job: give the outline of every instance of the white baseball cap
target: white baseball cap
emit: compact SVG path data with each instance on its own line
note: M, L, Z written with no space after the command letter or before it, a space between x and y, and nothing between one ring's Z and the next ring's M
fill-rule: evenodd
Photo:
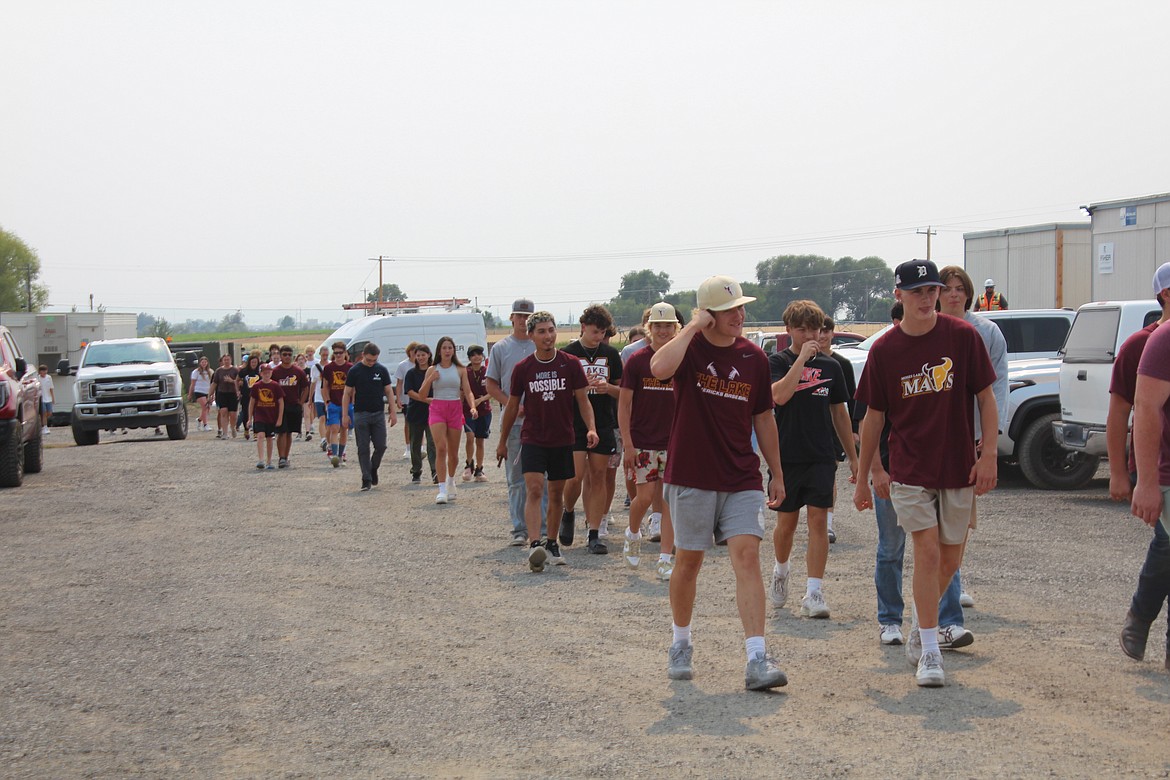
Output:
M697 305L699 309L714 311L725 311L755 301L756 297L744 296L741 285L732 278L727 276L713 276L703 281L697 290Z
M1156 271L1153 278L1153 284L1155 295L1165 289L1170 288L1170 261L1161 265Z
M652 306L646 323L664 322L669 323L677 323L676 310L671 304L665 302L661 302Z

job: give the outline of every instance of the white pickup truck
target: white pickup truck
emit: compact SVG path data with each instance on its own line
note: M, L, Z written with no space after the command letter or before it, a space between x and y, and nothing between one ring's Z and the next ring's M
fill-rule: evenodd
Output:
M1106 425L1109 403L1109 388L1114 360L1121 346L1130 335L1159 319L1162 311L1156 301L1145 300L1093 302L1080 307L1062 350L1062 360L1059 377L1059 393L1061 405L1061 419L1053 422L1054 436L1059 445L1070 451L1100 457L1106 455Z

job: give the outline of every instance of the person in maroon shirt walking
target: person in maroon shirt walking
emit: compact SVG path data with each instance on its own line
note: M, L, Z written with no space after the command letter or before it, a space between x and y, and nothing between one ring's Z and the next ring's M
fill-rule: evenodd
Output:
M277 432L278 469L288 468L293 433L300 434L303 420L303 405L309 394L309 382L306 373L294 363L294 352L292 347L287 345L279 347L280 364L273 369L272 379L282 387L285 404L282 423Z
M565 484L574 475L573 448L576 438L574 426L574 403L580 411L587 429L586 438L589 447L596 447L598 439L592 407L586 393L588 383L578 358L556 349L556 322L551 313L540 311L529 316L526 326L537 350L519 362L513 369L508 403L505 409L497 451L498 464L508 456L507 440L523 402L525 416L521 431L520 460L526 488L525 522L530 543L528 561L531 571L542 572L547 558L559 566L565 563L557 541ZM540 540L542 500L547 479L548 496L547 513L547 540Z
M256 441L258 456L257 469L274 469L272 462L273 437L282 422L285 409L283 392L280 386L271 379L273 368L266 363L259 366L260 378L252 387L249 404L249 415Z
M767 490L768 506L775 508L785 498L767 359L760 348L743 337L744 305L756 299L742 294L741 286L730 277L716 276L703 281L697 292L698 310L678 335L650 358L652 375L662 381L673 378L675 412L668 449L664 493L671 513L677 553L670 584L670 601L673 620L673 641L669 651L668 675L672 680L693 678L691 625L698 575L707 549L726 543L736 579L736 600L744 630L746 655L745 688L759 691L786 685L788 678L765 648L765 599L758 552L764 531L760 516L764 497L759 458L750 446L753 429L772 475Z
M872 346L856 397L869 408L861 425L861 452L853 504L861 511L874 507L868 476L878 497L891 499L900 526L912 535L915 561L913 587L916 621L907 644L907 657L916 668L916 682L923 687L940 687L945 681L938 641L939 600L960 565L969 528L975 517L975 496L985 494L995 486L997 474L996 447L983 447L977 460L974 444L974 405L977 400L982 431L998 430L998 416L993 388L996 375L984 343L975 328L964 321L935 311L943 283L933 261L914 260L900 264L895 271L895 298L904 305L904 319ZM890 473L885 472L877 456L879 439L887 418L889 422Z

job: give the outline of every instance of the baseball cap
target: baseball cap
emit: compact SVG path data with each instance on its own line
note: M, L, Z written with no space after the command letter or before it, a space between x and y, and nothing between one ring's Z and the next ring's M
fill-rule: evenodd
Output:
M472 344L467 348L466 353L469 357L474 354L483 354L485 350L483 346L476 344Z
M514 314L532 315L535 311L535 306L533 300L522 298L514 301L511 314L516 315Z
M661 302L652 306L647 323L664 322L673 323L677 323L676 310L670 303Z
M1170 261L1161 265L1156 271L1153 278L1153 284L1155 295L1165 289L1170 288Z
M993 279L989 278L987 279L986 279L984 283L984 287L993 287L995 286L995 282Z
M942 287L937 266L930 260L911 260L900 264L895 270L895 284L897 289L910 290L926 286L935 286Z
M700 285L697 292L697 304L699 309L714 311L725 311L755 301L757 298L743 295L741 285L732 278L727 276L713 276L703 281Z

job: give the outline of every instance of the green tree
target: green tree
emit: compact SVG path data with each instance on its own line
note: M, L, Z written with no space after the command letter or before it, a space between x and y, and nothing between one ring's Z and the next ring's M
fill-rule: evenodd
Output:
M893 284L891 269L880 257L871 256L859 260L849 257L840 258L835 262L833 270L833 311L840 313L843 318L858 321L870 320L870 313L878 303L890 299ZM886 311L877 319L883 322L887 317L890 303L877 307Z
M791 301L805 299L814 301L830 315L834 315L833 283L834 261L830 258L813 255L787 255L774 257L757 264L756 271L761 292L759 296L761 303L754 305L752 319L760 321L771 321L780 319L785 308Z
M402 292L397 284L388 283L381 286L382 295L381 300L384 302L401 302L407 300L406 295ZM367 295L367 302L373 303L379 300L378 290L376 289Z
M244 331L248 329L243 317L241 310L236 310L235 312L224 316L217 327L217 332Z
M623 275L616 298L631 301L644 307L649 306L661 300L671 287L671 281L669 275L664 272L656 272L651 269L643 269L639 271L632 271Z
M40 311L48 302L48 288L35 282L40 273L40 262L37 253L16 235L0 228L0 311Z
M295 329L296 321L291 315L286 315L280 319L277 324L277 330L286 331Z
M159 318L152 323L149 328L146 335L158 337L166 339L174 336L176 331L165 318Z

